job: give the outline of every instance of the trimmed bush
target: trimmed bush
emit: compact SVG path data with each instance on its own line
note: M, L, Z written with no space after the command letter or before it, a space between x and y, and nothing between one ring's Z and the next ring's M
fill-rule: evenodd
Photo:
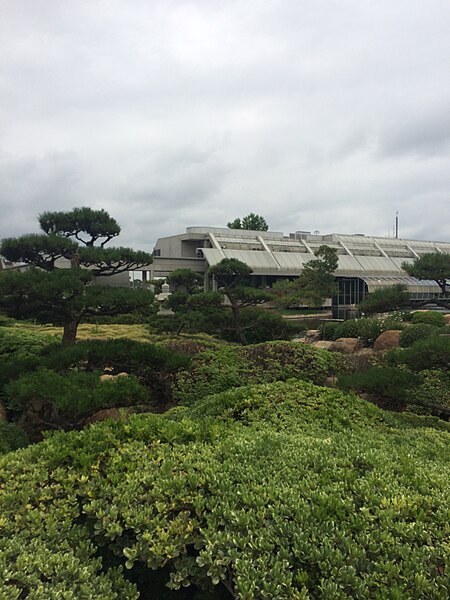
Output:
M397 365L404 364L413 371L434 370L448 370L450 362L450 338L443 336L433 336L416 342L410 348L395 349L388 352L387 357L388 364L393 365Z
M416 342L420 340L425 339L431 336L435 335L439 332L439 328L433 325L424 323L420 323L407 326L401 333L400 338L400 347L410 347Z
M311 347L305 344L278 341L242 347L236 346L225 347L212 352L202 352L193 357L191 369L178 374L173 390L174 398L180 403L190 405L204 396L251 383L261 383L296 378L308 380L319 384L324 382L327 377L332 375L344 368L345 359L340 355Z
M149 393L134 376L119 377L110 381L101 381L99 373L70 372L63 375L42 368L34 372L29 373L7 384L4 390L6 405L10 411L22 413L32 402L38 406L51 405L53 421L59 416L73 419L98 409L149 403Z
M411 394L411 390L420 385L423 381L422 377L417 374L391 367L375 367L364 371L346 375L340 375L338 378L338 387L346 391L354 391L371 393L402 402L406 401Z
M422 371L423 383L412 390L408 398L408 402L414 405L413 410L417 411L419 406L422 414L431 414L446 418L450 418L450 376L449 372L432 370Z
M321 325L320 329L321 335L321 339L331 341L337 339L337 332L340 324L336 322L326 322Z
M179 421L156 415L133 417L126 423L102 423L76 433L54 435L42 443L0 459L0 593L7 598L26 597L32 589L33 598L135 599L138 595L126 578L136 581L142 593L164 598L154 579L165 574L171 590L194 584L220 598L219 589L235 600L354 598L429 598L447 600L450 578L447 566L449 527L447 506L450 493L449 425L437 419L387 413L365 402L335 390L319 388L305 382L289 381L232 390L205 400Z
M18 360L32 358L38 356L43 348L48 346L58 344L54 337L38 332L33 332L16 327L0 327L0 360Z
M13 423L8 423L5 421L0 421L0 455L19 449L28 445L28 440L26 434L18 426Z
M399 285L395 285L395 286L379 289L371 293L358 305L358 309L365 314L371 314L392 311L397 309L408 302L410 295L406 290L405 286Z
M420 323L433 325L437 327L444 327L445 323L444 315L442 313L435 311L417 311L412 313L412 321L415 325Z

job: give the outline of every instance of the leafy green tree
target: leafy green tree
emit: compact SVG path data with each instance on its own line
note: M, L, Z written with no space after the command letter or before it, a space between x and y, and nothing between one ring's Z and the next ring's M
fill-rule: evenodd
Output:
M245 335L245 330L250 328L254 325L250 323L243 325L241 317L241 310L247 307L260 305L274 298L271 293L248 286L248 280L253 270L248 265L236 259L227 259L227 258L210 268L210 274L214 276L218 285L219 290L224 294L227 300L226 306L231 310L232 318L232 327L239 341L244 344L248 343L247 339Z
M409 275L422 280L432 280L436 281L441 289L442 296L445 296L446 292L446 280L450 280L450 255L437 252L433 253L428 253L416 258L412 264L407 263L403 263L402 267Z
M9 260L28 264L32 267L25 272L4 272L0 278L0 305L9 315L39 318L43 316L64 324L63 345L75 341L78 325L84 317L95 315L113 315L139 309L148 305L153 297L145 290L107 287L94 285L94 277L106 277L148 265L153 260L150 254L128 248L104 248L105 244L120 233L120 226L103 210L95 210L84 207L65 212L47 212L40 215L39 222L44 234L30 234L3 240L0 245L0 253Z
M305 266L299 277L295 280L288 283L283 281L274 285L273 290L279 304L286 306L300 304L305 304L315 307L320 307L325 299L334 295L337 291L337 285L335 280L334 273L338 266L337 250L322 244L315 253L316 258L309 261Z
M237 218L227 224L227 227L233 229L239 229L261 231L267 231L269 228L267 223L265 219L260 215L253 213L251 213L248 215L242 218L244 219Z

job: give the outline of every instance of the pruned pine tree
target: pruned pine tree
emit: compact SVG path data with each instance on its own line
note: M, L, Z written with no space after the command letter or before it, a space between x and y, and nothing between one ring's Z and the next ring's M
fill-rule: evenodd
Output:
M13 316L41 318L43 314L64 325L63 344L75 342L79 323L84 317L96 315L111 315L128 312L147 306L153 300L148 290L108 287L93 285L95 277L108 277L131 270L141 268L152 262L151 254L123 247L105 248L105 244L120 233L120 225L105 211L82 207L66 212L45 212L38 218L43 234L31 234L1 240L0 252L7 260L28 264L31 268L24 272L4 272L0 278L0 305L4 311Z

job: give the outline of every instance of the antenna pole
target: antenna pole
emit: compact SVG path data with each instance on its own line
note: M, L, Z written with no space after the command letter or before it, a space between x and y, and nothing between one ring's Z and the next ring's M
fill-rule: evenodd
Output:
M398 215L398 211L396 212L395 227L395 238L398 239L399 224Z

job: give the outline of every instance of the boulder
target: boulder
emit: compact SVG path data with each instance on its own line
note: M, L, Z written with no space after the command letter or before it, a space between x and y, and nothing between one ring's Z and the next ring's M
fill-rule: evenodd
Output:
M400 340L401 330L388 330L384 332L375 340L373 348L376 352L400 347Z
M315 341L319 341L320 339L321 333L320 335L320 330L314 330L310 329L312 330L307 330L305 334L306 342L307 343L311 343Z
M122 408L113 408L103 409L98 411L86 419L85 423L90 424L108 419L111 419L115 421L126 420L131 413L135 412L132 407L126 407Z
M319 340L320 341L316 341L311 344L313 347L323 349L329 350L331 346L332 346L334 342L333 341Z
M450 325L450 313L444 315L444 319L445 325Z
M330 351L337 352L344 354L352 354L360 350L362 346L361 340L357 338L340 338L332 342L329 348Z
M115 380L115 376L110 374L104 374L100 376L100 381L102 382L109 381L113 381Z
M326 378L323 384L326 387L336 388L337 386L337 377L335 376L331 376Z

